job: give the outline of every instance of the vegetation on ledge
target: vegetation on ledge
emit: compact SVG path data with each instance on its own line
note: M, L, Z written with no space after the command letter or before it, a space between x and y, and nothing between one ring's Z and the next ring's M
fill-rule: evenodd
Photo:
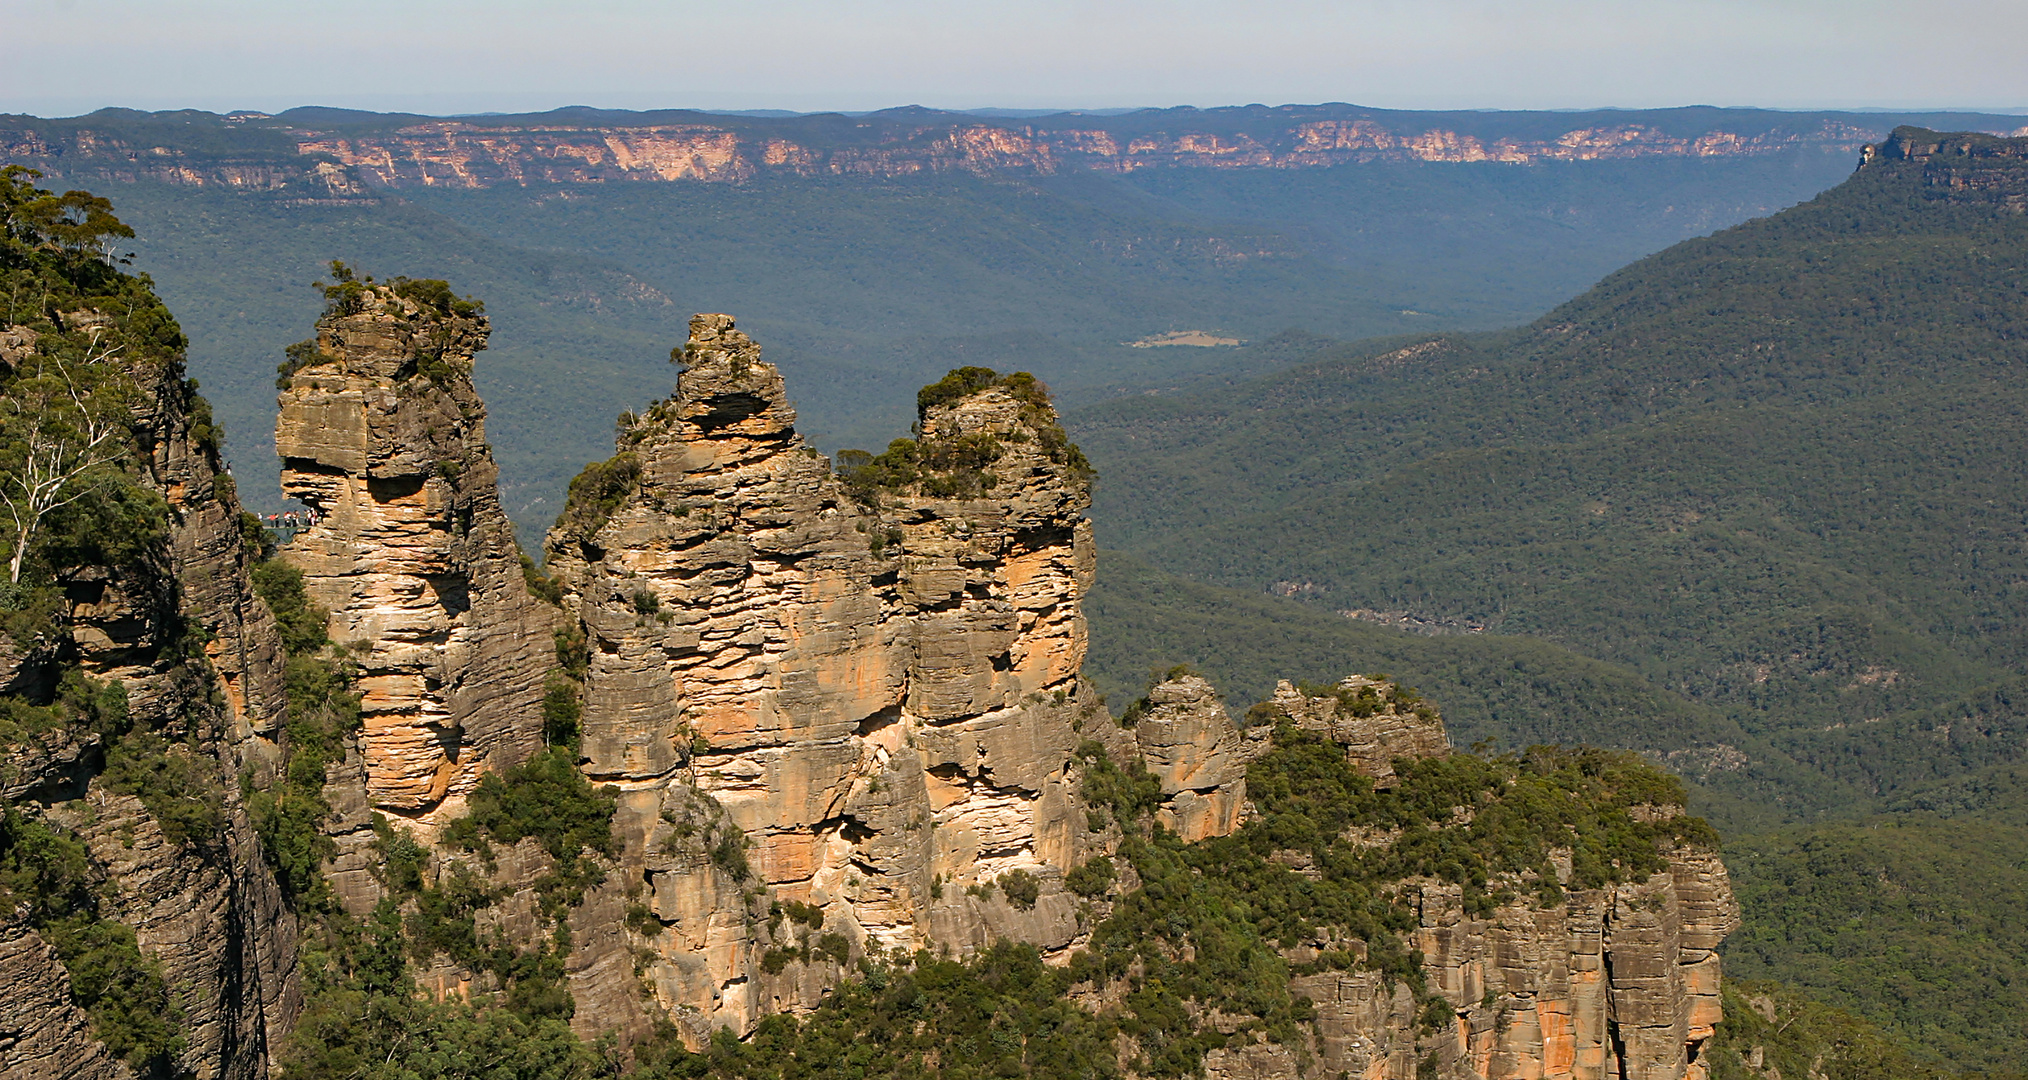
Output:
M849 448L836 454L836 473L857 500L876 506L881 491L918 493L929 498L977 498L994 488L999 480L986 470L1006 454L1006 442L1036 441L1049 460L1087 484L1096 474L1080 449L1070 442L1056 415L1047 386L1026 371L1003 376L988 368L972 366L953 369L941 381L923 387L917 394L917 439L896 439L879 455ZM925 434L931 412L995 387L1004 391L1021 404L1019 428L997 436L989 433Z
M283 731L284 760L279 775L261 787L251 773L242 778L243 794L264 854L286 894L299 904L313 910L329 902L329 887L321 872L322 864L336 849L322 827L332 809L324 794L328 767L343 759L343 737L357 728L360 718L358 697L352 692L352 668L327 638L325 613L309 601L300 570L273 558L254 566L252 576L257 593L275 614L285 653L284 677L288 715Z
M142 956L133 929L102 914L111 897L83 841L8 807L0 811L0 906L35 929L55 950L70 975L72 997L91 1018L93 1031L114 1055L145 1076L166 1072L185 1047L181 1012L171 998L158 963Z
M1180 1077L1198 1073L1209 1050L1256 1040L1295 1044L1312 1008L1290 992L1291 969L1280 949L1313 940L1361 940L1366 951L1325 950L1317 968L1369 966L1411 986L1423 1003L1448 1015L1449 1005L1430 992L1404 934L1415 922L1398 882L1423 876L1459 884L1481 914L1534 890L1540 900L1559 898L1551 851L1571 850L1573 889L1643 878L1666 865L1665 850L1715 839L1701 820L1679 816L1644 822L1632 808L1681 803L1681 785L1630 754L1549 748L1493 759L1466 756L1398 763L1400 786L1381 793L1348 766L1341 747L1285 725L1273 751L1251 767L1248 782L1262 815L1234 835L1190 845L1151 825L1148 814L1160 800L1160 784L1136 763L1112 763L1095 742L1083 746L1083 794L1098 827L1123 826L1119 863L1133 868L1140 885L1112 899L1111 913L1066 968L1045 967L1032 947L1003 943L963 965L926 954L870 959L808 1018L770 1017L744 1043L722 1032L699 1054L682 1051L672 1032L640 1054L640 1076L754 1080L834 1074L842 1061L857 1075L1074 1078L1121 1076L1117 1036L1128 1035L1139 1056L1125 1067L1146 1076ZM1095 860L1075 872L1077 892L1097 898L1113 893L1116 860ZM1306 878L1276 859L1289 849L1306 852L1321 874ZM1365 848L1346 839L1355 830L1399 832L1392 843ZM1120 1004L1089 1012L1066 999L1103 990ZM1203 1027L1195 1019L1214 1010L1239 1022L1229 1034Z
M638 453L624 451L605 461L589 463L569 484L566 507L556 520L554 530L573 541L587 544L637 488L643 475L643 466Z

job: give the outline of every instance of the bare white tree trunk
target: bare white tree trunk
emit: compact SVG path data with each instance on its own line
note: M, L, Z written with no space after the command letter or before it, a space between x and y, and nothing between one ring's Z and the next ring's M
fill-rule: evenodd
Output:
M6 396L4 416L21 455L19 468L0 476L0 501L4 501L12 518L15 544L9 563L10 583L18 583L27 551L47 515L91 494L113 479L103 471L126 452L126 411L122 403L101 399L96 386L80 385L79 371L59 359L39 356L33 373L23 370L17 380L17 391ZM96 329L81 365L86 370L111 360L121 347L101 345Z

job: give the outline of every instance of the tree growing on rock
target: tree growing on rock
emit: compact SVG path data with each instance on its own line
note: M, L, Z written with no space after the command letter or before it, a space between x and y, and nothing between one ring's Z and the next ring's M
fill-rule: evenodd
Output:
M92 331L79 357L39 354L24 361L0 402L0 494L10 517L13 546L8 565L10 583L19 583L23 564L39 530L51 514L120 481L119 464L129 452L132 384L117 360L121 348Z

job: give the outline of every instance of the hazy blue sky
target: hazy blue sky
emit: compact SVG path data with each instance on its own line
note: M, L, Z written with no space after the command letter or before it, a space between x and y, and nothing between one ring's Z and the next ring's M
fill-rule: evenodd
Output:
M542 109L556 106L865 109L912 103L943 107L1098 107L1342 101L1401 108L1660 106L1697 103L1786 107L2028 107L2028 0L1252 0L1119 0L944 3L913 0L756 0L733 2L471 0L0 0L0 110L65 116L107 105L277 110L304 103L435 112Z

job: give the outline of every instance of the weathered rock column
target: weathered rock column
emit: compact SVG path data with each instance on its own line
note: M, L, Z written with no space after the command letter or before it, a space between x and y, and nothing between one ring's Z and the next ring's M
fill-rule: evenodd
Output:
M664 929L643 942L660 955L646 974L664 1005L690 1007L703 1024L746 1026L766 1011L808 1007L843 969L804 948L817 933L778 919L758 925L738 895L760 886L760 910L777 901L811 906L855 951L946 943L962 951L1007 936L1060 950L1077 935L1074 899L1060 887L1081 830L1070 774L1085 631L1079 606L1092 569L1084 474L1063 464L1062 434L1038 389L1019 399L1003 385L980 386L923 412L924 445L972 436L995 442L967 486L916 477L877 491L851 489L797 433L782 378L727 315L695 317L675 393L624 421L616 457L586 469L548 542L549 562L588 641L583 723L586 772L623 790L620 826L630 872L639 874ZM1039 895L1016 904L986 888L1016 870L1035 877ZM736 861L724 847L718 815L748 846ZM759 962L769 950L799 957L770 973Z
M315 352L290 378L281 395L276 434L284 492L314 508L320 520L285 549L284 558L302 570L310 597L330 612L329 634L359 666L364 725L358 740L366 805L430 826L487 771L516 763L541 746L541 679L552 665L554 616L527 589L510 525L497 502L496 471L484 433L484 408L469 380L473 354L484 347L489 324L469 303L384 283L338 297L317 325Z
M1155 810L1157 822L1189 842L1229 834L1239 826L1246 801L1246 765L1268 745L1264 740L1245 740L1208 680L1186 673L1166 680L1151 688L1146 699L1148 706L1135 720L1131 733L1145 767L1160 779L1164 802Z

